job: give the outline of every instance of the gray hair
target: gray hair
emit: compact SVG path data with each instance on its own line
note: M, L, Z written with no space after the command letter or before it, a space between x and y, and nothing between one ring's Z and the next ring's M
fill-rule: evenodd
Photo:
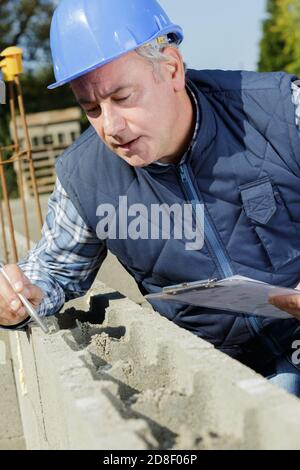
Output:
M159 75L160 69L160 63L168 61L171 57L166 54L163 54L163 52L166 47L171 47L178 50L179 48L175 41L170 42L169 38L166 36L162 36L148 43L143 45L136 49L136 52L142 57L152 64L154 71L154 73ZM185 72L186 72L187 68L185 63L183 63Z

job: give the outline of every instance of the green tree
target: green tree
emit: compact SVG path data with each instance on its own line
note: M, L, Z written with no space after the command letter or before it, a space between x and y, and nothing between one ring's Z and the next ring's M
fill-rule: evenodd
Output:
M49 61L49 31L51 18L54 7L54 0L0 0L0 51L9 46L13 45L17 45L23 49L25 62L29 63L33 61L45 62Z
M300 75L300 0L268 0L267 5L267 17L263 24L263 36L260 45L260 55L258 65L258 71L276 71L281 70Z

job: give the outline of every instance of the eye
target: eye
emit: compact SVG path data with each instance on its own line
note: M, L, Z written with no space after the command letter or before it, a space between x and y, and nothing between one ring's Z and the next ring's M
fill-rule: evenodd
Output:
M96 117L94 116L99 115L101 114L101 110L100 106L94 106L94 107L89 109L85 109L85 113L89 116Z
M118 102L127 101L125 100L129 99L130 95L128 95L124 97L120 97L113 99Z

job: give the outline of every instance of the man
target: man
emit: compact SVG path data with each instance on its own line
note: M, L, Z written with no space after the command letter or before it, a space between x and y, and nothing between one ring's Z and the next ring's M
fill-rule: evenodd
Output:
M295 77L283 73L261 74L248 72L186 71L178 46L184 37L181 28L173 24L155 0L62 0L52 19L51 44L56 81L50 89L69 83L92 125L57 162L58 181L52 195L41 241L18 266L10 265L5 268L16 286L35 306L41 316L56 313L66 300L84 294L90 287L109 249L133 276L144 294L156 292L166 285L239 274L274 284L296 287L300 279L300 196L299 189L300 167L300 140L297 122L299 91ZM300 372L293 360L293 347L300 334L300 296L275 297L273 303L296 317L285 320L261 318L166 302L152 303L158 311L172 321L213 343L219 349L243 362L300 397ZM193 223L197 225L197 207L203 205L205 221L204 245L187 251L187 234L177 237L161 237L129 236L129 211L138 204L146 209L158 205L182 207L186 203L193 207ZM22 328L28 321L24 308L6 282L1 278L0 321L5 327ZM153 230L160 224L145 211L140 218ZM125 217L120 197L125 198L129 210ZM103 224L103 214L113 208Z

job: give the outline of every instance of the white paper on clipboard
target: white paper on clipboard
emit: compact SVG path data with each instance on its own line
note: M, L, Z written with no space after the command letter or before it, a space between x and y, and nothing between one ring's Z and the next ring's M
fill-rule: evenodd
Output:
M145 296L149 300L171 300L186 304L224 310L232 314L238 314L245 313L245 314L284 319L293 318L288 313L283 311L268 303L268 299L272 296L279 295L300 295L300 290L271 285L246 277L236 275L224 279L213 282L208 288L196 287L190 287L186 283L187 289L178 290L175 294L171 290Z

